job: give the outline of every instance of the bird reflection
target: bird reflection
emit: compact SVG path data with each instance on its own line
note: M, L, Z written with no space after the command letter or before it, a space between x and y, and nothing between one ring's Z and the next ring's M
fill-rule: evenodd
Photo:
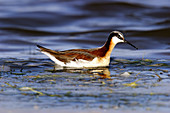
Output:
M88 74L92 75L91 74L95 76L100 76L101 79L110 79L111 78L110 75L109 67L102 67L88 68L80 68L82 69L78 68L67 68L69 67L65 68L67 67L63 67L56 65L55 64L54 71L60 71L70 73L78 73L90 75Z

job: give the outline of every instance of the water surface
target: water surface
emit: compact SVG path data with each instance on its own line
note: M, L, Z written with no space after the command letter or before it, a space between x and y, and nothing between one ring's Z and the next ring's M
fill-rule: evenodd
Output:
M169 111L170 103L169 74L170 46L170 6L169 0L144 0L140 1L132 0L87 0L83 1L77 0L26 0L22 1L18 0L1 0L0 3L0 75L0 109L7 111L11 109L34 109L33 111L43 109L55 111L68 108L70 110L74 109L81 110L93 110L95 109L121 112L126 111L134 112L138 111L159 112L164 112ZM109 68L91 69L75 70L55 68L53 63L44 55L37 51L36 43L51 49L58 50L63 50L75 48L93 48L101 46L106 42L109 33L114 30L120 30L125 36L125 38L139 48L139 51L126 44L118 44L111 55L112 60Z

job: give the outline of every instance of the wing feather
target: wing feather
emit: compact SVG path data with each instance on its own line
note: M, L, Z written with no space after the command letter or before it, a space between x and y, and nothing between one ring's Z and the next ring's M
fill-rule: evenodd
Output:
M96 56L93 55L83 50L82 52L81 49L77 49L76 51L76 49L63 51L56 51L49 49L46 48L39 45L36 46L41 49L39 50L43 53L48 53L48 54L53 56L54 57L58 60L64 62L65 64L70 62L72 61L76 61L78 59L86 60L88 61L93 60Z

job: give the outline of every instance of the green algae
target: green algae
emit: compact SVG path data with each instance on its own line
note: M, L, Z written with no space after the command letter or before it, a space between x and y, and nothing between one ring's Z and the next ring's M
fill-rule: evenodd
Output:
M122 109L122 106L127 107L141 108L141 106L146 109L148 108L160 107L152 103L153 103L155 99L162 102L167 102L170 96L168 92L169 78L169 61L144 59L135 60L127 59L115 59L110 63L110 67L104 68L66 69L68 68L60 69L56 69L55 66L51 65L50 61L42 61L41 65L41 60L37 59L32 60L11 59L0 61L0 65L3 65L7 67L11 67L9 71L1 71L0 77L0 98L11 98L10 94L14 100L22 103L22 100L18 100L17 97L29 99L32 98L32 101L29 101L30 105L35 99L39 99L35 103L39 104L39 101L45 105L49 103L56 105L61 105L82 106L88 104L88 107L96 106L104 108L112 108L115 106L119 106L118 109ZM161 107L166 108L167 104L165 103L165 105Z

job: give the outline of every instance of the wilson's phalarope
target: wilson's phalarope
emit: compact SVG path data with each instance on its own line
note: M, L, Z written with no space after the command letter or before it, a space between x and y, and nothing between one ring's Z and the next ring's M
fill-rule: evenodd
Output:
M36 46L41 49L39 50L46 55L53 61L58 65L65 67L75 67L79 68L84 67L94 67L109 66L110 60L110 56L113 49L117 43L121 43L123 42L127 43L137 49L136 47L126 40L125 40L123 35L121 32L117 31L112 31L109 36L107 41L106 42L102 47L89 49L74 49L62 51L56 51L45 48L39 45Z

